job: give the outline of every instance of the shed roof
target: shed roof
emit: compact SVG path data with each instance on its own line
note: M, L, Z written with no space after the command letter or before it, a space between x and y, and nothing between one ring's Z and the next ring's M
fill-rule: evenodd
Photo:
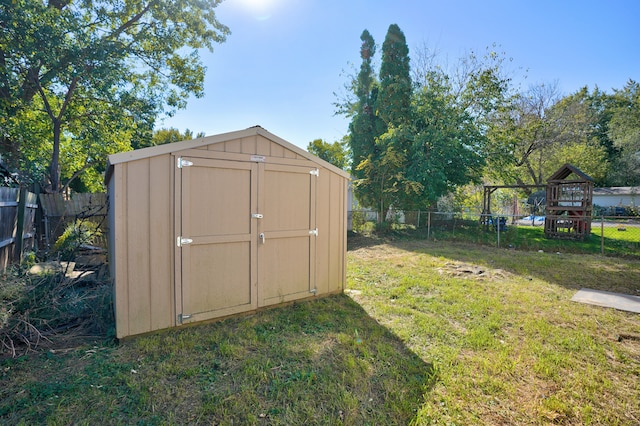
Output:
M552 176L548 178L547 182L558 181L563 180L573 173L583 180L593 182L593 178L586 174L576 167L570 164L566 163L555 172Z
M225 133L189 140L143 148L135 150L113 154L108 156L107 170L105 181L109 180L111 174L111 170L114 165L128 162L181 151L224 142L237 139L259 135L290 150L307 159L346 178L350 178L349 174L343 170L283 139L277 136L258 125L242 130Z

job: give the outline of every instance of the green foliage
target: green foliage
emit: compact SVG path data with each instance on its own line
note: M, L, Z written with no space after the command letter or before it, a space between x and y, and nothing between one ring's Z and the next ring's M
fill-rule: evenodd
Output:
M378 82L374 76L372 60L376 45L368 31L363 31L360 72L350 85L357 100L346 104L342 111L351 117L348 139L353 158L352 171L356 196L362 205L377 210L380 218L387 221L389 208L404 210L427 209L434 206L438 198L468 184L477 184L483 181L495 184L545 184L547 178L565 163L570 163L592 177L598 186L639 185L640 119L639 85L631 79L625 88L609 95L597 89L590 92L586 87L568 96L561 96L556 83L535 85L520 93L516 91L506 67L507 58L492 45L482 57L472 52L460 60L456 68L449 70L437 63L432 53L419 50L415 68L410 70L408 50L404 35L397 25L391 25L382 47L382 58ZM416 80L412 83L409 75L411 70Z
M159 145L187 140L190 140L194 138L193 132L187 128L183 134L178 129L174 128L164 129L165 128L154 131L151 141L151 146ZM200 132L194 136L197 138L201 138L205 136L204 132Z
M362 44L360 54L362 62L354 87L356 101L350 104L347 112L352 118L349 128L348 142L352 156L351 173L357 180L366 176L358 170L358 165L372 154L376 155L375 138L381 134L383 124L375 112L378 89L374 70L372 64L376 49L374 40L368 31L364 30L361 36Z
M156 117L163 112L170 114L183 106L190 95L201 96L203 92L204 69L198 55L198 48L212 49L214 43L225 41L228 29L217 21L214 10L219 0L184 0L148 3L137 1L116 2L83 0L76 2L58 1L18 0L0 4L0 21L3 25L0 41L1 50L0 87L0 124L2 128L2 153L14 167L29 162L30 152L49 157L45 162L38 157L39 170L34 170L32 180L42 179L45 174L53 191L61 190L77 179L83 179L82 187L92 188L107 154L132 148L132 141L147 140ZM28 116L31 128L25 128L24 119ZM88 169L94 169L94 174L85 174Z
M382 59L379 76L380 88L375 105L377 114L387 126L399 126L407 122L410 117L411 109L412 84L410 74L410 64L409 51L404 34L397 24L391 24L388 29L382 48Z
M440 196L457 187L480 179L486 142L479 123L481 118L497 107L504 83L498 76L498 70L476 66L474 76L468 78L469 83L458 91L450 84L450 80L440 70L430 69L421 74L421 80L414 89L411 81L408 50L404 35L396 24L390 26L382 50L382 63L377 84L372 76L371 56L373 40L367 31L363 32L362 66L354 86L358 101L354 106L350 128L349 143L353 156L352 171L356 196L362 205L377 210L380 220L387 220L388 209L423 209L433 205Z
M343 170L347 170L349 166L349 153L347 147L347 142L344 141L340 142L337 141L331 144L321 139L316 139L308 144L307 149L309 152Z
M450 94L450 89L442 85L440 80L435 79L415 95L413 125L411 131L413 137L407 169L409 179L420 184L422 190L406 200L403 205L412 208L426 208L434 204L438 197L454 190L459 186L478 181L481 175L484 161L481 155L484 145L484 138L471 116L464 110L457 107Z
M62 234L56 241L53 247L53 251L58 254L61 260L70 261L74 260L75 256L80 248L84 245L90 245L94 243L95 239L101 235L101 231L96 223L86 220L79 219L67 226Z
M367 221L366 212L360 211L351 211L352 228L354 232L359 233L366 233L372 230Z
M382 63L380 71L380 83L376 84L373 76L372 57L375 52L375 43L366 29L361 36L363 43L361 51L362 64L355 88L358 99L356 110L351 122L349 143L353 154L353 165L354 187L359 201L365 206L377 209L379 220L384 222L388 209L393 205L398 205L401 199L406 197L407 192L412 193L420 189L404 175L408 141L402 123L407 120L411 101L411 82L409 74L409 63L408 50L403 32L394 24L389 27L382 50Z
M496 116L488 131L488 140L491 153L488 158L487 176L509 184L544 184L549 176L565 163L571 163L593 177L597 186L634 185L637 167L635 162L640 146L625 145L626 141L635 141L640 107L637 101L633 101L634 83L630 82L627 88L612 95L607 95L596 88L591 92L585 87L573 94L562 98L554 85L541 85L531 87L528 92L519 95L513 99L512 107L504 109ZM628 93L627 98L620 93Z
M615 91L613 97L614 105L611 109L611 117L608 134L618 154L613 160L613 166L610 172L610 179L614 184L622 186L633 186L640 185L640 84L631 79L623 89Z

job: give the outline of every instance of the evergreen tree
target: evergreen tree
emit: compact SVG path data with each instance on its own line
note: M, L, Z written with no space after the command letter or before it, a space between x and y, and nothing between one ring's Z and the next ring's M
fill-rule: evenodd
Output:
M389 28L382 47L382 60L379 77L380 81L380 91L377 101L377 112L381 119L389 126L397 127L405 123L410 116L411 106L412 87L410 74L409 53L404 34L396 24L391 24Z
M353 107L354 109L352 120L349 126L349 134L348 141L352 156L352 168L351 172L354 179L355 194L363 206L372 207L377 206L378 178L380 171L379 162L381 154L376 140L385 130L384 124L376 113L376 101L378 93L378 85L372 63L376 50L374 39L369 32L365 29L360 37L362 42L360 53L362 61L359 73L354 84L354 89L357 99Z
M409 52L404 34L397 24L391 24L388 29L382 48L382 61L379 75L380 87L376 102L376 113L383 124L383 131L376 141L376 146L380 156L374 159L371 169L382 171L376 178L376 206L382 219L386 218L388 210L393 206L401 209L406 203L408 198L415 196L422 188L406 177L407 162L411 145L412 133L409 127L412 113L412 84L410 75Z
M362 59L362 63L360 69L354 89L357 97L354 107L355 111L351 122L349 126L349 137L348 141L353 156L352 173L356 179L363 177L361 172L358 171L358 167L362 161L366 159L375 149L375 139L378 135L374 105L377 92L377 84L372 64L372 59L375 54L376 46L373 38L365 28L360 38L362 42L360 54Z

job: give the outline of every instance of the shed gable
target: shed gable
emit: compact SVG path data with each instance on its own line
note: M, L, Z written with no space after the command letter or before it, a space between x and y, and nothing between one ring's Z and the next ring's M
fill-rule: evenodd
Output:
M248 154L279 158L299 159L302 160L307 159L280 144L274 142L261 135L257 134L252 136L217 142L199 148L211 151L231 153L242 154Z

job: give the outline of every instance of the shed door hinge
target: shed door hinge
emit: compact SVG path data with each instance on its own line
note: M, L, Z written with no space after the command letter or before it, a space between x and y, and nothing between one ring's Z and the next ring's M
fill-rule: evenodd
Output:
M317 229L309 230L309 235L313 235L317 237L318 235L318 229L316 228Z
M317 169L310 170L309 173L314 176L319 177L319 169L315 168Z
M177 238L177 246L180 247L184 246L185 245L191 244L193 241L192 239L179 236Z
M184 320L190 319L192 315L186 314L179 314L178 316L178 320L179 324L181 324L185 321Z
M180 168L186 167L193 166L193 162L182 158L183 157L178 157L177 160L177 167Z

